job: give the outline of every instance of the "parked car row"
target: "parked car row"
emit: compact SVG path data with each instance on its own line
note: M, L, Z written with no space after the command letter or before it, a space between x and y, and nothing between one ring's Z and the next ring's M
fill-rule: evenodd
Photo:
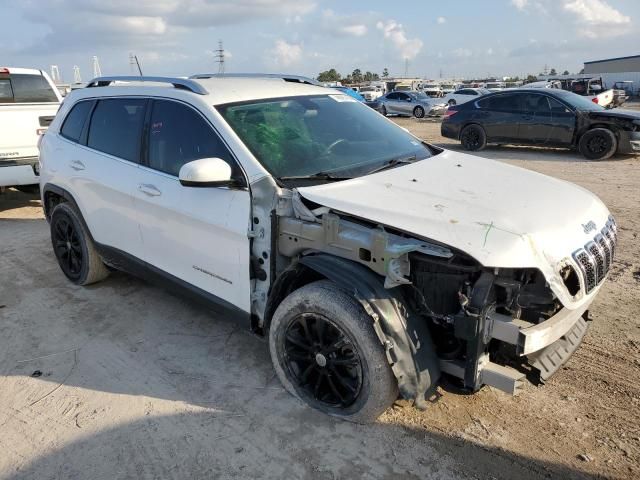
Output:
M640 154L640 112L620 109L608 110L585 97L558 89L519 89L504 91L483 96L477 100L449 107L442 122L441 135L459 140L465 149L472 151L480 150L490 143L575 148L586 158L596 160L606 159L616 153L627 154Z

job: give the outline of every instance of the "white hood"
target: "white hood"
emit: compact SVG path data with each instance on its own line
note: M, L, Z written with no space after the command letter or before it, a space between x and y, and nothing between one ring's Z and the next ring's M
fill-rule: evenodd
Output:
M577 301L567 293L558 273L562 261L574 263L570 254L592 240L597 231L585 233L583 225L593 220L599 232L604 226L609 216L607 208L595 195L576 185L531 171L483 158L446 150L432 158L351 180L297 189L304 198L332 209L398 229L410 234L440 242L469 254L485 266L509 268L537 268L541 270L554 291L566 306Z

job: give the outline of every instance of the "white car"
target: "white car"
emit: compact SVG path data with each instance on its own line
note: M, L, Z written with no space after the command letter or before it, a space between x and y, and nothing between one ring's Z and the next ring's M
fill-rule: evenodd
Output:
M484 88L462 88L448 94L440 100L450 106L453 105L462 104L472 100L476 100L483 96L492 92Z
M381 97L384 93L382 87L378 86L366 86L360 88L359 93L364 97L367 102L371 102Z
M59 92L47 74L41 70L7 67L0 67L0 187L15 186L22 190L36 189L39 182L38 150L37 145L39 139L53 119L62 100Z
M195 78L101 77L69 95L41 143L41 195L56 258L64 274L73 283L86 285L106 278L111 267L154 279L220 306L257 334L267 336L276 374L289 392L328 414L358 422L372 421L400 395L424 409L443 372L456 379L461 387L474 392L486 384L516 394L525 379L544 380L560 368L579 345L587 329L587 310L599 291L614 258L617 227L603 202L583 188L518 167L431 146L346 94L288 79L201 75Z

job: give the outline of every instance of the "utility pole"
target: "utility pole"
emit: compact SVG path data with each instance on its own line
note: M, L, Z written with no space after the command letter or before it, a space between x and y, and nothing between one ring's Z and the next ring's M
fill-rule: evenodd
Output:
M51 65L50 67L51 73L51 77L54 84L57 84L61 83L61 78L59 70L58 65Z
M225 56L224 51L223 44L222 40L219 40L218 44L218 48L215 52L214 59L215 57L217 64L218 62L218 73L221 74L225 73Z
M82 83L82 80L80 72L79 66L75 65L73 66L74 78L74 82L75 84L79 84Z
M92 58L93 62L93 70L94 78L101 77L102 75L100 66L99 61L97 56L93 56Z
M137 68L136 67L136 61L133 53L131 51L129 54L129 58L130 74L135 76Z
M130 71L132 75L136 75L143 76L143 75L140 64L138 60L137 56L130 52L129 57Z

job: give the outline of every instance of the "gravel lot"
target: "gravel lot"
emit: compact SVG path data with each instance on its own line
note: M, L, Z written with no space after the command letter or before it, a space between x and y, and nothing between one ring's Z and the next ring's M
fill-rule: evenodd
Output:
M640 330L637 316L640 294L640 157L622 157L603 162L587 162L574 152L512 147L487 148L479 154L577 183L599 195L616 216L621 231L617 257L611 275L591 309L594 321L584 343L565 367L543 387L528 387L519 397L511 397L488 387L472 397L441 390L441 398L425 411L395 405L375 425L362 426L336 421L305 407L282 389L273 373L266 343L220 315L124 274L113 274L107 281L87 288L73 286L62 276L51 251L48 229L37 197L10 190L0 196L0 479L221 478L436 478L441 479L640 478ZM439 123L398 118L398 123L433 143L460 148L439 136Z

